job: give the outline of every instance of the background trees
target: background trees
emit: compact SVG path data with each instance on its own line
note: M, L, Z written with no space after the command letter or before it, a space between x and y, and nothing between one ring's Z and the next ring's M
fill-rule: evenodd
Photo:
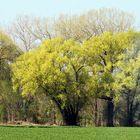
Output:
M77 41L82 42L94 36L101 34L105 32L120 32L127 31L130 29L134 29L134 19L133 15L118 9L113 9L101 8L103 9L94 10L90 10L89 12L79 15L60 15L59 17L55 18L44 18L25 16L20 16L15 19L15 20L6 30L14 40L24 51L28 51L39 45L42 41L46 39L50 39L56 37L61 37L65 39L73 39Z
M75 16L64 15L60 16L55 22L54 26L56 31L56 35L59 36L64 37L62 38L68 39L72 38L81 42L85 41L94 36L101 34L105 32L121 32L126 31L132 28L134 28L133 23L134 20L132 15L125 12L121 11L117 9L108 9L105 8L97 10L92 10L86 13L79 16L73 15Z
M10 64L13 62L14 62L15 58L21 54L21 52L18 48L13 42L8 35L3 32L0 32L0 95L1 109L0 114L1 112L1 120L9 120L13 119L14 110L15 104L17 98L16 95L14 95L12 91L11 74Z

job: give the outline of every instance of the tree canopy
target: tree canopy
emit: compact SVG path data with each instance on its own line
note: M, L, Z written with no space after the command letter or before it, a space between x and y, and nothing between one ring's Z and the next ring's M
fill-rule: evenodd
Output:
M131 67L128 69L136 71L138 67L134 67L133 61L137 61L138 55L136 56L136 60L132 57L129 58L129 51L134 50L139 38L139 34L131 31L127 32L112 33L108 32L102 34L98 36L93 37L83 43L80 43L73 40L65 40L61 38L57 38L51 39L44 41L40 47L30 52L26 53L19 57L16 61L12 66L13 72L14 74L13 81L15 89L20 87L23 95L31 94L32 95L37 93L41 91L47 96L51 98L57 106L61 113L66 124L70 125L74 125L78 123L79 112L86 102L88 97L94 95L100 98L108 101L108 112L109 116L108 121L108 125L113 125L113 117L114 101L118 98L122 91L126 83L129 88L135 86L133 82L134 75L129 74L126 78L124 73L127 71L125 66L127 64L126 61L130 62L127 67Z

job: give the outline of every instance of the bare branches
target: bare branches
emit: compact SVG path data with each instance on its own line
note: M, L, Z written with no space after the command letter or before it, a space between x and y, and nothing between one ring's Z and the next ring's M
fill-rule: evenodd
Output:
M34 48L38 46L42 40L46 39L47 38L51 39L52 35L52 32L49 31L49 27L50 25L47 19L35 18L27 16L20 16L22 17L18 17L9 29L9 33L10 33L12 37L16 42L23 50L27 52Z

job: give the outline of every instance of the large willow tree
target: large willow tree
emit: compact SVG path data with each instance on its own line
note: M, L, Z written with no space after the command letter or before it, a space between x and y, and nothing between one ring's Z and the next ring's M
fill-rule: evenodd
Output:
M88 100L89 95L93 95L99 98L107 100L108 111L107 115L108 117L107 126L113 126L113 121L114 101L119 97L125 81L123 80L126 77L120 78L120 74L122 74L122 66L125 62L125 56L127 55L127 51L135 46L135 44L138 39L138 34L131 32L124 33L105 33L101 35L94 37L87 41L83 44L78 43L72 40L65 40L58 38L53 39L44 41L40 47L30 52L26 53L18 58L15 64L12 65L14 76L13 74L14 89L20 88L23 95L34 94L42 92L46 94L46 96L52 99L59 109L62 115L64 121L66 125L77 125L79 122L79 112ZM129 78L130 80L131 74ZM130 87L134 85L130 85Z
M86 82L89 77L88 72L87 74L86 60L83 54L82 45L71 40L66 41L62 39L57 38L57 39L48 40L43 43L39 48L31 52L27 53L23 55L18 58L16 63L13 65L14 79L15 86L20 86L22 90L23 95L36 93L40 90L46 94L46 96L50 97L56 104L60 111L64 120L65 124L70 125L77 125L79 121L79 117L78 114L80 110L83 106L86 101L87 96L86 87Z

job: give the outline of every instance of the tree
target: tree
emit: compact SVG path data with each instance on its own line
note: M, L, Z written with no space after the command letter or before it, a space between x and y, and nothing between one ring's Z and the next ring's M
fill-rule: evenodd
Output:
M101 34L105 32L120 32L127 31L131 28L134 28L133 23L134 19L132 15L126 12L117 9L103 8L101 9L95 10L91 10L85 14L68 16L70 15L62 15L55 19L53 18L43 18L27 16L20 16L16 18L12 25L8 28L8 32L15 41L21 48L23 50L27 52L36 47L44 40L49 38L50 39L56 37L61 37L67 39L71 39L71 38L77 41L82 42L94 36Z
M105 8L100 8L102 9L95 10L91 10L85 14L77 15L68 16L70 15L62 15L55 21L54 25L55 31L57 36L60 36L66 39L68 39L72 38L75 40L82 42L91 38L94 36L99 35L105 32L111 32L113 33L118 32L122 32L127 31L130 29L134 28L133 26L133 22L134 20L132 15L128 13L117 9Z
M22 17L18 17L16 20L8 30L9 33L15 42L20 46L22 50L27 52L32 49L34 45L35 39L31 32L30 33L28 29L32 29L32 19L28 18L28 16L24 16Z
M53 35L54 37L54 32L52 28L53 24L50 20L51 19L35 17L25 16L19 16L19 18L18 16L10 27L9 26L8 32L18 45L19 44L20 47L23 51L28 52L34 48L36 48L43 40L49 38L50 40Z
M39 89L43 89L42 93L43 92L54 101L60 111L64 121L66 125L78 125L79 121L79 112L84 105L86 101L87 94L86 89L86 82L89 76L87 72L87 68L85 66L86 61L83 55L82 46L78 43L71 40L66 41L62 39L57 39L46 40L41 46L41 47L32 52L23 55L17 59L16 63L12 65L14 76L14 81L15 87L21 86L23 95L32 94L37 93Z
M15 59L15 57L19 55L20 51L13 42L7 34L3 32L0 32L0 61L6 60L7 61L11 61Z
M10 64L14 61L16 57L20 55L21 51L18 48L13 42L7 34L3 32L0 32L0 99L1 105L3 109L3 113L1 112L3 115L3 120L10 120L8 119L12 118L10 114L13 110L12 110L14 106L15 102L15 99L13 98L17 97L13 94L12 88L11 75Z
M93 94L101 99L102 99L106 100L107 104L107 126L113 126L114 104L117 99L121 94L122 85L120 84L123 84L123 80L126 80L127 87L128 86L133 86L131 84L127 82L127 78L126 79L123 75L123 79L119 80L121 73L121 66L125 64L126 63L125 59L127 50L132 49L138 39L139 39L138 34L130 31L131 32L117 33L105 33L96 37L91 38L91 39L86 42L85 43L85 54L89 56L88 59L89 64L91 68L91 72L92 79L90 79L89 84L91 89L89 90L95 93ZM132 79L133 75L130 75L128 79ZM122 69L123 73L126 69Z
M126 54L124 58L124 63L120 65L120 72L119 76L121 83L120 82L122 89L122 93L123 103L125 103L124 113L126 121L125 125L130 126L134 126L134 125L136 122L137 121L136 116L139 110L138 109L140 105L139 100L139 85L140 75L139 58L140 57L139 54L140 49L139 46L140 42L138 38L137 40L136 38L134 46L130 48L129 47L125 53ZM138 36L139 38L139 35Z

